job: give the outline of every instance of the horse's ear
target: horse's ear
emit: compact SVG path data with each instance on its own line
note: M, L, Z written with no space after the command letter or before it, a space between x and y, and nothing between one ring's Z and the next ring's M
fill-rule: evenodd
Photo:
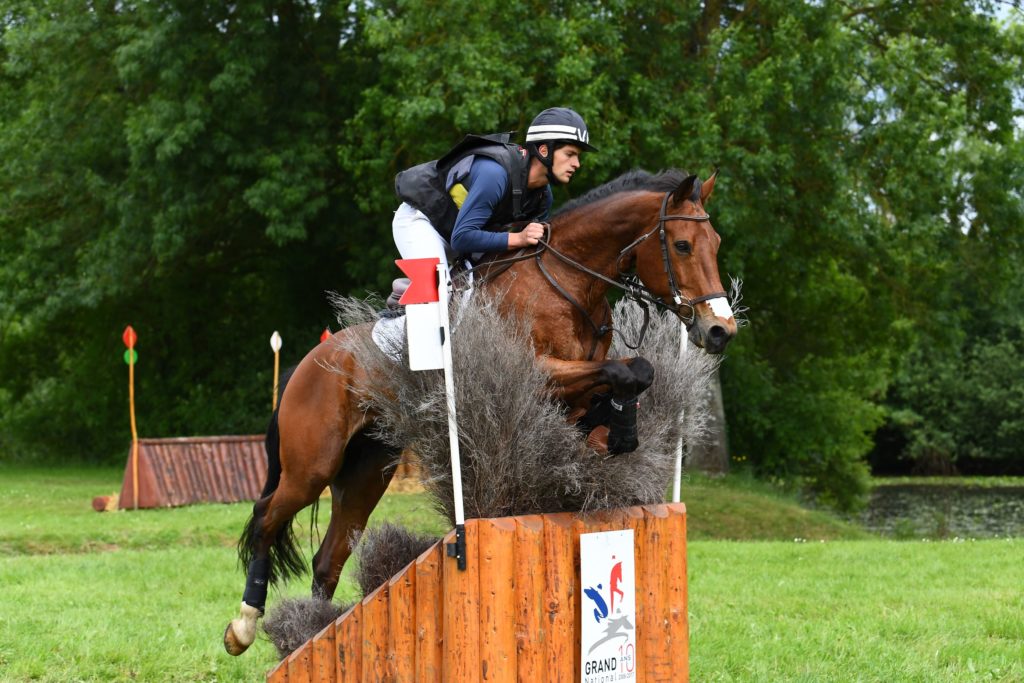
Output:
M720 170L716 167L713 173L703 184L701 190L701 201L703 205L710 197L713 191L715 183L719 171Z
M691 199L694 191L695 184L699 182L697 175L690 175L683 180L673 193L672 198L674 204L679 204L686 200Z

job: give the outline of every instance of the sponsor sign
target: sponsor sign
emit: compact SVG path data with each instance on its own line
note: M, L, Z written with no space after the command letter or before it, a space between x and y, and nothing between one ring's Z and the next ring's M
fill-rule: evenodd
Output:
M580 535L581 569L581 683L612 683L636 681L636 599L634 545L633 529Z

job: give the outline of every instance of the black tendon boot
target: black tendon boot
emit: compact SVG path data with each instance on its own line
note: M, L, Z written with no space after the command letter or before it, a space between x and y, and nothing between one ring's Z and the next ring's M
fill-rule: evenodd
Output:
M243 602L251 607L255 608L262 614L265 608L270 570L270 560L268 556L254 558L249 564L245 589L243 595Z
M608 448L609 454L614 455L633 452L638 448L637 419L638 400L636 396L621 398L612 398L609 403L610 409Z
M585 414L575 422L575 426L582 434L587 435L596 427L602 425L607 425L609 421L611 411L610 402L611 398L610 394L602 393L595 393L591 399L590 406Z

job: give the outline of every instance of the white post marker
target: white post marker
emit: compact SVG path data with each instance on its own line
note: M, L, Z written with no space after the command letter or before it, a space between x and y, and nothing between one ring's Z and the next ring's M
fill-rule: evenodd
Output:
M447 546L447 555L456 558L459 570L466 570L465 523L455 397L454 379L449 322L448 275L446 268L437 258L396 260L396 264L410 279L410 285L398 303L406 306L406 329L411 371L443 369L445 378L456 529L456 542Z
M673 496L673 502L676 503L680 502L681 496L681 479L684 442L682 431L682 427L685 415L685 409L681 410L679 419L680 425L680 435L677 444L674 475ZM687 330L685 324L680 322L680 350L679 354L680 362L687 355L688 343Z
M274 369L273 378L272 401L272 411L276 410L278 397L279 379L279 370L280 350L282 346L282 338L276 330L272 334L270 341L270 345L274 353Z
M439 316L441 324L442 350L448 413L449 435L453 482L453 491L456 527L456 541L454 547L448 546L448 554L456 558L458 569L466 570L466 554L465 523L461 473L461 466L458 435L450 328L449 324L448 275L446 267L442 264L438 264L437 269L440 285L438 289L440 304Z

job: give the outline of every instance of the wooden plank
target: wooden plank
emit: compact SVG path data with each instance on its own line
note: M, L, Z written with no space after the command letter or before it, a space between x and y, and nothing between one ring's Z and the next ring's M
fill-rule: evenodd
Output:
M661 505L643 507L644 517L640 535L637 541L638 554L637 575L637 631L638 665L644 672L646 682L674 680L672 663L669 650L670 640L670 631L664 608L664 598L667 591L665 566L671 562L662 546L666 535L667 510Z
M336 679L338 683L360 683L362 679L362 605L357 603L335 621L335 633L337 656L335 660L336 664Z
M684 503L666 504L668 513L665 549L665 555L662 559L667 575L667 599L670 624L670 658L676 673L674 680L685 682L689 680L689 648L686 525L686 509Z
M546 603L543 598L545 579L542 569L545 561L543 525L543 518L539 515L514 517L516 523L514 552L516 560L514 572L515 590L515 632L517 651L517 682L522 683L548 683L547 657L548 632Z
M441 683L443 668L443 616L444 612L442 582L443 544L439 542L423 553L415 562L415 637L415 681L423 683Z
M489 683L515 683L517 666L515 576L516 558L514 553L516 524L513 518L479 520L479 550L478 554L480 583L480 660L481 680Z
M616 510L619 528L625 530L632 530L634 547L634 569L639 572L639 546L638 539L643 526L644 514L643 509L638 506L623 508ZM636 683L645 683L650 680L645 677L638 656L641 647L638 639L639 631L635 630L633 640L634 646L632 667L635 673ZM638 572L634 577L634 592L635 606L637 607L636 616L640 616L638 605L641 598L639 586ZM634 629L638 628L638 623L634 622Z
M392 679L387 662L389 631L388 585L384 584L365 597L362 602L362 625L361 670L363 683L391 683Z
M308 642L289 654L287 659L288 665L288 679L289 683L304 683L314 680L312 676L312 661L311 649Z
M640 541L644 528L644 509L639 506L620 509L623 529L632 529L634 536L634 557L636 574L635 579L636 614L637 620L634 640L636 647L634 654L635 675L637 683L649 683L650 679L645 674L643 663L640 657L643 651L643 646L640 641L641 629L639 623L641 613L640 604L643 600L641 593L641 568L643 564L643 554L644 550Z
M544 530L545 560L543 568L545 580L543 599L547 609L548 645L546 655L550 680L559 682L579 680L576 663L578 659L578 634L574 631L578 609L576 587L578 583L579 559L578 537L573 534L575 515L568 513L544 514Z
M287 658L281 661L267 674L266 683L288 683L288 663Z
M336 641L336 627L333 621L311 640L312 652L312 672L314 681L336 683L337 679L336 664L335 660L337 656Z
M412 683L416 682L415 669L416 637L415 608L415 563L411 563L388 582L389 600L389 662L393 679L397 683Z
M462 683L480 683L480 659L479 564L477 552L478 544L478 520L467 520L465 527L467 551L467 570L459 571L455 558L446 557L443 563L443 587L445 610L443 621L444 652L443 665L443 680ZM454 542L454 531L445 536L445 543Z

